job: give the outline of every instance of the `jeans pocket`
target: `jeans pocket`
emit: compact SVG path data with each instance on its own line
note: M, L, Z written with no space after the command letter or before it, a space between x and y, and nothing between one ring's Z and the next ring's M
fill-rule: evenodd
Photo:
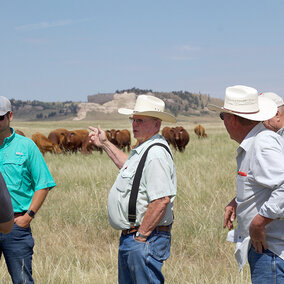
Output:
M169 234L164 234L160 233L155 235L149 240L149 253L152 257L158 261L163 261L167 260L170 255L171 235Z

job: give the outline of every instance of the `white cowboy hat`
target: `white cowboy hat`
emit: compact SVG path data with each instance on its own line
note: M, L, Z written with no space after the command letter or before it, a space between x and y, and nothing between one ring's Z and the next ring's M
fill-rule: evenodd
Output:
M221 112L233 114L250 120L257 121L262 121L267 120L275 116L277 111L277 107L275 103L270 99L266 98L262 96L258 96L257 90L253 88L241 85L238 85L226 88L225 100L224 101L224 106L220 107L215 105L208 105L208 109Z
M11 111L11 104L9 100L5 97L4 96L0 96L0 116L2 116L6 114L7 112Z
M277 107L280 107L284 105L284 101L283 100L280 96L275 93L271 92L266 92L259 94L264 97L268 98L272 100L276 103Z
M129 115L139 115L148 116L160 119L163 121L176 123L176 118L172 115L165 112L164 113L165 105L164 101L156 97L148 95L139 95L137 98L135 105L133 110L124 108L119 108L118 111L120 114Z

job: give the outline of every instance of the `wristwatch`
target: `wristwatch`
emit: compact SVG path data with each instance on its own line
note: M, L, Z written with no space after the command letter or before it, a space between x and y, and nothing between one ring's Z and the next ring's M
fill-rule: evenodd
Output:
M35 216L35 212L32 210L27 210L28 211L26 213L32 218L36 217Z
M147 239L147 236L143 235L138 231L137 231L135 236L138 237L142 238Z

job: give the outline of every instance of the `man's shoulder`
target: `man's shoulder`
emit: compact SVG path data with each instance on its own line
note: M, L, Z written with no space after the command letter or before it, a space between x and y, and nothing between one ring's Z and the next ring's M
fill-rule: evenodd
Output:
M264 146L262 147L269 146L267 147L272 147L275 145L279 145L282 147L284 147L284 141L282 137L277 133L271 130L267 129L265 129L257 134L255 138L255 143Z

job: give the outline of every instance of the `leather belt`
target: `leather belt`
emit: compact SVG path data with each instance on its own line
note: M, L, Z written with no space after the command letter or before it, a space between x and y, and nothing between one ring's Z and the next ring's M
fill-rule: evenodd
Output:
M21 216L23 216L26 212L25 210L24 212L20 212L14 213L14 218Z
M139 226L135 227L132 227L129 229L122 230L122 233L125 235L132 234L137 232L139 228ZM162 231L169 232L171 229L171 225L167 226L158 226L154 229L158 231Z

